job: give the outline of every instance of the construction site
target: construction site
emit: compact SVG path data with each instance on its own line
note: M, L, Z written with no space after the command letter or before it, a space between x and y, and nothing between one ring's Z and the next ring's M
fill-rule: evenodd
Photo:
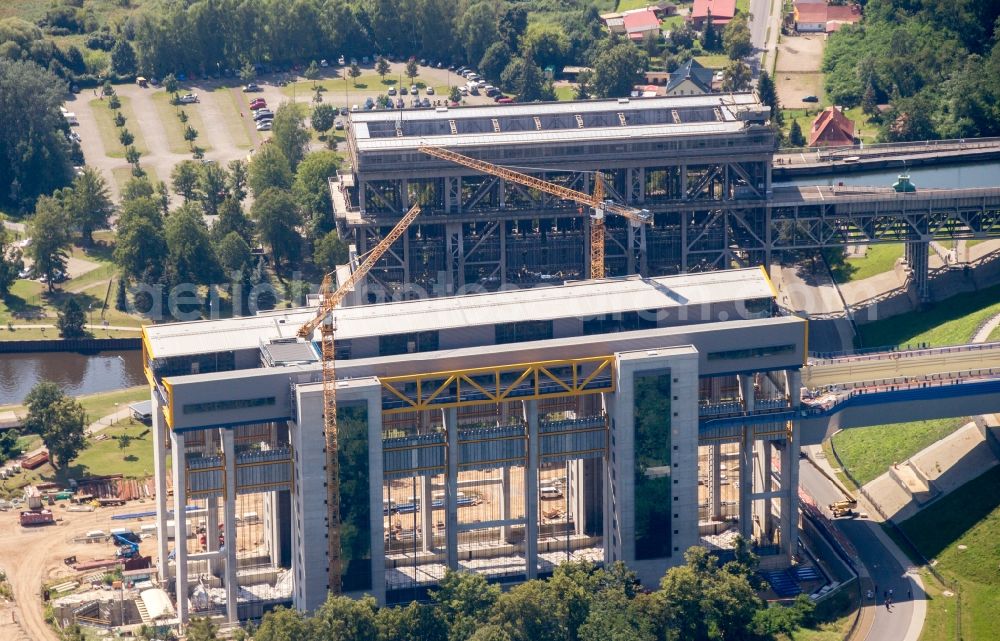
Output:
M122 521L154 519L125 531L139 534L138 550L119 540L118 556L148 556L153 567L121 580L135 608L96 594L64 604L79 616L180 624L205 614L236 624L282 604L313 612L330 594L373 595L381 605L423 599L448 570L469 570L503 585L546 576L563 560L623 561L651 586L695 544L727 558L739 537L749 542L778 598L833 583L799 542L798 448L821 440L832 429L883 423L885 410L912 417L963 416L994 394L1000 344L965 352L870 355L861 363L837 356L810 361L809 323L783 309L768 269L776 251L904 240L917 291L926 286L927 243L942 234L974 239L999 232L1000 193L971 195L949 190L899 193L891 189L772 188L771 165L775 144L767 110L753 94L717 95L352 114L347 127L350 167L329 179L338 230L351 242L350 261L328 277L307 306L244 317L146 326L143 332L143 362L151 389L155 510L124 513ZM830 506L847 517L854 506Z

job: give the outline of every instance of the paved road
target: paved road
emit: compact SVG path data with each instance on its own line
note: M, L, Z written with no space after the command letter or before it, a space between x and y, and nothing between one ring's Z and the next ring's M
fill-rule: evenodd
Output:
M909 641L918 637L923 621L914 622L914 608L908 596L908 590L920 595L919 587L906 574L908 568L903 567L885 545L877 523L866 519L839 519L834 521L836 527L850 540L878 590L875 619L869 632L865 638L871 641ZM800 467L800 485L821 507L843 498L843 494L809 462L803 461ZM894 590L894 603L890 611L883 606L882 593L890 589Z
M1000 369L1000 346L983 348L964 351L924 350L913 353L900 352L896 355L878 359L845 359L827 363L810 364L803 373L803 385L813 390L825 386L870 383L898 378L920 379L935 376L947 377L951 374Z
M749 24L751 35L751 42L754 48L760 53L761 61L760 68L769 71L773 65L780 33L782 0L750 0L750 12L751 18Z

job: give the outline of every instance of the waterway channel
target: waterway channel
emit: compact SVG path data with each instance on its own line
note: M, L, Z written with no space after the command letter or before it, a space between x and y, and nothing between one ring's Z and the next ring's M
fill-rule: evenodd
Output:
M908 170L912 181L919 188L977 188L1000 187L1000 160L982 163L914 167ZM775 181L774 185L778 187L782 186L835 185L841 183L845 185L890 186L894 183L901 172L897 169L869 172L847 173L841 175L821 176L806 176L780 182Z
M69 352L22 353L0 354L0 405L20 403L36 383L46 380L59 384L66 394L74 396L115 390L143 384L145 379L142 369L141 350L100 352L95 354L84 354Z

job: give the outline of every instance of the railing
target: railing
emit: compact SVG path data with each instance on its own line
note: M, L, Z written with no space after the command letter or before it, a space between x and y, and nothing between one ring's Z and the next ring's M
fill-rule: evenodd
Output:
M919 153L933 151L948 151L990 148L1000 148L1000 138L994 137L984 138L930 140L915 142L887 143L864 144L821 148L809 147L779 149L776 154L781 156L797 154L804 155L815 155L819 161L832 160L837 160L839 156L845 157L866 155L899 154L908 152ZM800 162L809 163L808 159Z
M901 358L910 358L976 351L990 351L1000 348L1000 342L968 344L930 348L924 347L893 351L870 351L853 355L845 354L841 356L832 356L809 361L810 366L827 365L838 363L868 361L897 360Z

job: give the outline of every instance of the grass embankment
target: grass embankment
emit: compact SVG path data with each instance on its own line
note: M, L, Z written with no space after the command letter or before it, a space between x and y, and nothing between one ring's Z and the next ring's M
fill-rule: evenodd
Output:
M883 474L892 464L904 461L928 446L950 434L967 422L965 418L940 419L909 422L850 429L839 432L833 438L837 453L843 465L858 482L863 485Z
M220 87L213 91L219 108L223 113L225 122L230 139L237 147L248 149L252 146L251 136L252 120L248 118L249 108L249 100L246 99L246 95L238 89L227 87Z
M839 283L862 280L892 270L897 259L902 258L905 246L901 243L892 243L890 244L878 244L869 246L864 256L847 258L845 262L846 268L834 270L834 280Z
M927 559L937 559L935 569L958 588L958 595L950 597L941 594L941 589L932 584L927 616L921 641L949 641L956 638L956 625L960 619L962 640L981 641L996 639L997 613L1000 609L1000 573L996 570L1000 556L1000 467L995 467L986 473L932 504L901 524L901 528Z
M1000 284L977 292L961 293L942 301L923 311L900 315L860 326L860 336L865 347L914 345L920 343L926 343L932 346L950 345L968 343L979 326L989 318L1000 313Z

